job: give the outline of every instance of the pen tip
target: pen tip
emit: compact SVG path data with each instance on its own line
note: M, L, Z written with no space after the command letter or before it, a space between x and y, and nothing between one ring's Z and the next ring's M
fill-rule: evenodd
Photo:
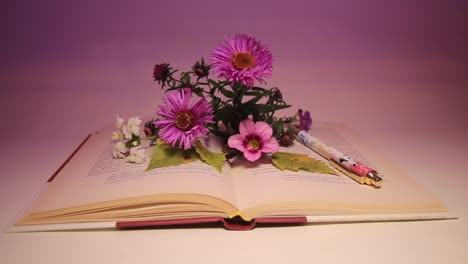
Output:
M370 171L366 176L370 181L370 183L376 187L381 187L383 182L382 178L378 176L376 171Z

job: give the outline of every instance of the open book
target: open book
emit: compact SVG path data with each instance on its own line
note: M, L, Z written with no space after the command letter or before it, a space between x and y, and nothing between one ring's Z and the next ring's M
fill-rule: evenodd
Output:
M90 135L60 170L49 181L45 190L23 218L14 225L12 231L56 230L102 228L120 228L144 226L222 222L229 229L250 229L257 223L345 222L350 221L380 221L454 218L446 208L433 196L418 185L403 172L390 163L349 129L341 125L326 123L316 123L312 132L328 144L341 150L377 169L384 180L381 189L359 184L348 177L306 172L280 171L265 158L253 163L243 162L241 158L225 165L221 173L206 164L199 161L179 166L162 168L145 171L147 164L128 164L124 160L112 158L111 128ZM328 162L296 141L293 146L279 151L307 154L311 157ZM204 144L209 148L215 150L220 147L215 140L205 140Z

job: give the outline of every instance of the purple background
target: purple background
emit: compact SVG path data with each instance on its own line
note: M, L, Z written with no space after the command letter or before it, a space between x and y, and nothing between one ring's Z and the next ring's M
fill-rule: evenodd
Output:
M229 1L121 1L2 1L0 8L1 33L0 66L1 97L0 118L2 125L0 136L2 143L21 139L23 143L34 132L33 144L44 144L53 149L55 139L72 139L74 144L82 135L113 122L117 113L127 117L135 115L151 116L161 99L161 91L152 80L152 68L155 63L169 62L183 70L189 70L194 61L202 57L209 58L211 50L228 34L249 33L271 48L275 59L273 77L267 80L269 87L277 86L282 89L285 99L295 107L285 112L290 114L300 108L311 110L314 120L344 121L373 135L389 129L395 132L395 141L400 134L415 140L466 134L468 124L466 115L468 45L467 1L379 1L371 0L349 1Z
M345 122L378 147L386 156L438 197L461 219L454 221L445 221L384 224L316 225L309 228L265 229L243 234L214 230L163 230L139 232L61 232L46 234L0 234L0 259L16 263L63 263L64 259L79 263L147 262L153 259L190 260L207 258L204 263L238 261L230 256L234 247L247 256L243 259L298 262L312 257L322 263L326 258L332 262L352 256L364 263L428 263L461 262L467 259L467 195L466 158L468 154L468 26L468 1L401 0L311 1L163 1L35 1L0 1L0 230L12 223L33 200L46 181L87 134L114 122L115 116L151 115L161 101L162 92L152 80L152 68L155 63L169 62L185 71L200 57L208 58L212 49L228 34L249 33L270 47L275 59L273 77L268 80L268 87L280 86L286 100L293 105L290 114L300 107L311 111L314 120Z

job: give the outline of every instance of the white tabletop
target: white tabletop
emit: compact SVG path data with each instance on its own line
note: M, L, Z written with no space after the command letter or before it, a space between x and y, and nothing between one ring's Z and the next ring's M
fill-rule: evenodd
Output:
M0 229L6 229L34 199L44 183L87 134L114 122L115 116L151 116L160 102L162 91L150 80L153 63L171 61L189 71L192 62L202 56L206 57L223 35L244 30L257 35L277 53L274 74L268 81L268 87L277 86L282 89L285 100L294 106L284 113L291 113L301 108L311 111L314 120L342 122L350 126L439 198L460 219L436 221L335 224L312 224L294 227L260 228L245 232L227 231L221 228L136 230L132 231L96 231L0 234L0 263L255 263L293 263L297 261L320 263L357 262L362 263L466 263L468 239L468 176L466 172L468 142L467 91L467 61L457 55L467 43L458 11L453 4L440 9L444 17L434 21L424 15L411 19L418 13L401 2L400 6L409 13L401 13L397 22L381 6L374 15L362 17L363 13L338 12L347 19L335 20L314 9L315 19L300 13L298 17L286 12L293 28L282 27L281 21L276 22L282 8L277 5L273 14L258 18L257 28L241 21L238 27L215 15L221 24L203 20L198 29L214 33L202 38L193 36L193 22L196 16L186 10L179 16L184 22L175 22L179 35L158 27L151 31L152 19L163 19L142 7L116 9L108 15L106 6L68 10L66 6L53 8L45 6L39 11L58 16L57 21L26 6L22 17L7 16L6 20L20 23L16 31L7 32L11 38L2 51L7 63L0 66L1 93L0 104ZM301 25L316 25L315 37L302 35ZM194 8L205 15L219 7L213 0L210 7ZM390 35L380 34L379 27L372 24L375 19L386 20L383 28ZM47 20L20 22L20 18L37 16ZM439 8L434 5L428 14L438 14ZM67 31L62 21L68 21L73 34ZM190 47L187 43L191 38L200 41ZM279 32L267 31L271 22ZM35 35L36 26L47 35ZM246 15L262 16L262 12L250 12ZM164 12L177 8L164 6ZM453 30L441 31L442 26ZM433 43L430 48L422 43ZM31 40L34 47L26 45Z

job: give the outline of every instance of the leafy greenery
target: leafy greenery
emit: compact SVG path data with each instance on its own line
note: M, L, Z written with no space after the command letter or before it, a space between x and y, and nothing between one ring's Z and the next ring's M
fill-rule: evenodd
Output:
M271 158L274 165L278 168L282 170L288 170L297 171L302 170L317 173L323 173L328 174L339 175L332 169L328 165L321 161L311 158L306 155L289 153L281 152L277 152L272 154Z
M265 122L273 128L273 135L281 145L288 146L292 144L296 130L297 117L278 118L274 116L277 111L291 107L284 100L281 92L277 87L267 88L254 86L250 87L237 82L231 82L227 80L215 80L210 77L211 65L205 64L203 58L192 66L192 71L182 72L176 77L177 70L173 70L169 64L160 64L155 66L154 79L158 81L166 92L186 88L190 88L193 95L204 98L211 104L213 111L213 122L207 125L210 133L220 137L225 144L231 135L239 134L239 124L244 120L249 118L256 122L261 121ZM160 141L155 148L148 170L155 168L169 166L175 166L199 159L205 162L220 172L226 159L226 154L211 152L197 140L191 150L181 150L170 146ZM314 160L308 160L303 157L289 156L284 152L273 156L273 162L278 168L283 169L318 171L326 171L327 166ZM242 152L230 149L227 155L231 157L242 154Z
M176 166L189 163L197 159L198 159L196 151L193 149L185 150L171 146L172 145L168 144L161 140L158 140L156 145L153 147L153 151L150 162L146 170L147 171L157 168L173 166Z
M195 140L195 149L197 153L198 153L201 159L214 168L220 172L221 172L223 166L226 159L225 154L223 153L218 153L212 152L205 147L198 139L196 142Z
M182 72L178 78L175 78L176 69L174 72L169 65L163 64L167 69L167 75L162 87L166 86L166 92L184 88L190 88L193 94L208 99L214 111L214 123L209 125L210 132L221 137L226 141L231 135L239 133L239 122L250 117L255 121L264 121L274 128L274 132L273 136L279 140L281 136L285 131L280 125L284 124L283 118L273 118L276 111L290 107L283 99L282 95L279 89L275 87L268 89L260 87L248 87L237 82L233 83L225 80L215 80L210 78L209 73L211 66L206 64L202 58L198 63L197 61L190 72Z
M198 139L195 143L195 148L193 148L186 150L181 149L168 144L161 140L158 140L156 146L154 146L152 155L148 166L146 170L147 171L157 168L182 165L190 163L196 160L201 160L205 162L220 172L221 172L225 159L225 154L221 153L216 153L212 152L205 147Z

